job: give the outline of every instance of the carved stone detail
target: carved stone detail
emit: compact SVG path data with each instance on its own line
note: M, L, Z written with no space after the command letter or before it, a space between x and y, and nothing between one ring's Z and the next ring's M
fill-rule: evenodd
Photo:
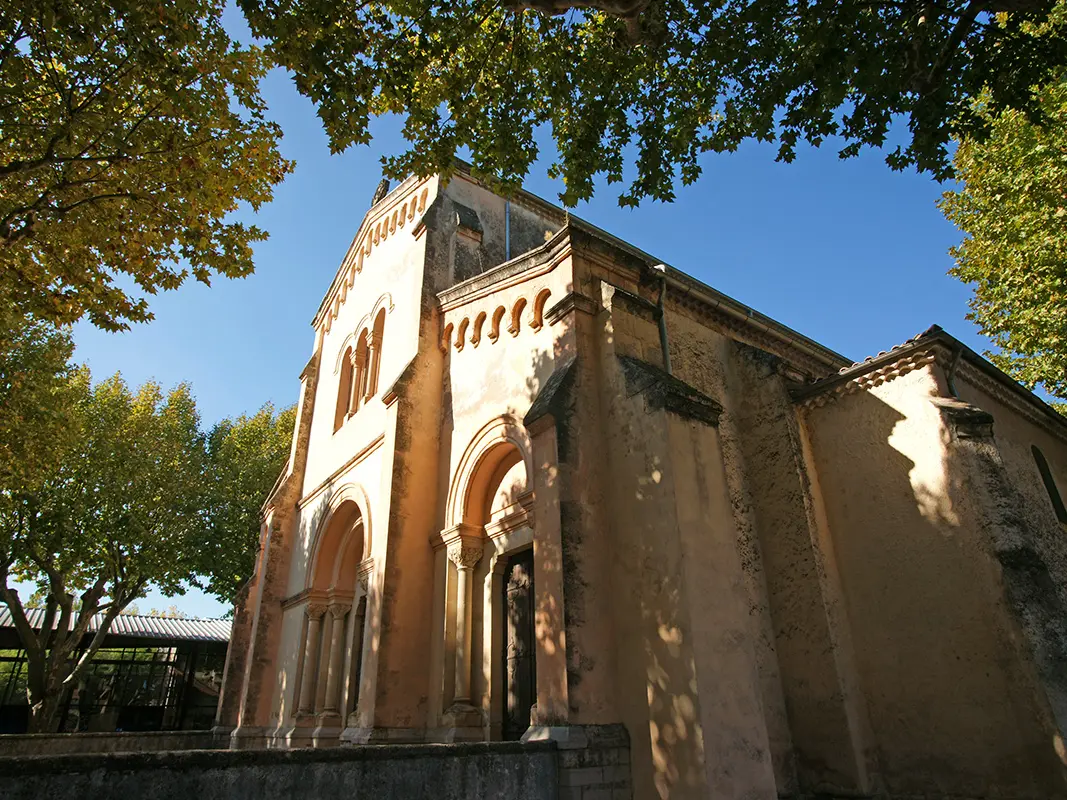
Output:
M448 558L460 569L471 569L481 560L483 549L481 543L474 543L470 541L461 540L450 543L447 550Z
M321 620L329 607L325 604L315 603L313 604L308 604L306 608L306 612L309 618L313 620Z
M349 606L337 603L329 605L328 610L335 621L342 620L349 610Z

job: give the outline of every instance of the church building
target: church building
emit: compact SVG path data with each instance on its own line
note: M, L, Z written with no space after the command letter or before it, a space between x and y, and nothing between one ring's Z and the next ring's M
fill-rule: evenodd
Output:
M265 504L257 568L237 605L217 724L234 748L296 748L367 744L555 740L561 753L608 742L611 761L586 761L596 792L576 780L568 798L1067 798L1067 507L1067 419L939 327L857 364L531 193L500 197L462 166L450 180L413 178L378 192L314 318L312 355L301 373L296 431L288 462ZM887 285L878 302L907 302L907 287Z

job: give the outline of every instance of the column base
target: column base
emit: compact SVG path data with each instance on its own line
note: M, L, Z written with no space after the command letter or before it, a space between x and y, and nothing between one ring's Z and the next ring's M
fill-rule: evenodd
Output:
M417 744L426 742L426 732L422 729L407 728L348 726L340 734L341 745L386 744Z
M290 726L278 731L276 738L277 742L276 747L300 748L308 748L335 747L341 744L340 737L343 729L338 715L323 715L309 715L298 717Z
M485 715L481 709L469 704L461 703L455 703L442 715L442 727L437 733L436 740L447 743L458 742L485 741Z
M235 750L246 750L265 749L270 747L270 739L276 729L259 726L237 726L229 735L228 749Z

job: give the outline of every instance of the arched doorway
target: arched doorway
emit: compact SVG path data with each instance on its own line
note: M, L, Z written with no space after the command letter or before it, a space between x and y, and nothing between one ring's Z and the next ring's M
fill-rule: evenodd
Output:
M518 739L529 727L531 709L536 700L536 665L534 641L534 564L528 446L521 428L500 426L475 440L461 463L450 496L449 515L455 524L441 534L440 544L447 554L445 580L440 589L446 598L454 597L455 616L443 620L446 654L443 723L448 738Z
M304 643L295 705L298 718L315 719L317 724L347 715L355 701L352 676L358 672L362 651L363 626L359 613L353 614L353 601L356 600L357 578L364 554L365 524L358 505L353 500L344 500L333 509L316 539L312 554L306 589Z

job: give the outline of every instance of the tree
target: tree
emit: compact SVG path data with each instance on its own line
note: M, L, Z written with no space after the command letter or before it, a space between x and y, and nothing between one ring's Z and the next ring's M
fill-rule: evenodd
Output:
M748 139L779 142L778 158L792 161L798 140L818 145L831 135L843 138L842 156L856 155L863 146L883 146L893 118L905 118L911 141L887 155L897 169L912 164L942 179L950 174L949 143L954 135L983 132L987 122L967 102L987 86L991 109L1014 108L1035 116L1039 110L1030 90L1067 61L1063 22L1042 36L1030 24L1045 21L1056 0L723 0L391 0L238 0L255 34L268 38L270 54L295 73L296 88L315 102L334 150L369 141L369 117L386 113L404 114L408 151L383 161L389 175L452 173L456 150L469 147L476 172L508 189L518 185L537 156L534 131L549 126L559 154L549 173L565 181L564 204L590 198L598 174L611 183L629 180L619 202L634 205L644 198L673 200L676 178L687 184L699 178L701 153L733 150Z
M241 587L253 574L259 542L262 507L289 456L297 409L293 405L275 414L272 404L267 404L251 417L241 416L234 420L226 419L215 426L208 437L209 483L206 513L209 520L207 540L204 544L204 570L197 584L224 602L233 604Z
M1040 385L1051 394L1067 399L1067 71L1040 93L1046 124L1033 124L1023 114L1010 110L995 114L981 102L978 107L991 118L992 134L985 142L963 139L954 158L962 187L944 195L941 206L948 218L968 236L952 253L957 263L950 273L974 286L970 316L1001 350L988 356L1008 373L1030 388Z
M167 594L179 594L201 565L204 439L189 386L179 386L166 395L152 382L131 393L119 374L92 387L88 371L82 368L71 379L72 404L68 424L74 432L58 466L34 487L0 487L0 599L7 605L26 654L32 732L52 730L62 694L81 677L117 615L152 585ZM44 622L35 630L10 580L32 581L44 590ZM99 616L97 629L84 651L80 648L95 614Z
M0 292L22 309L50 321L71 322L83 316L107 330L152 318L145 300L130 293L131 285L148 294L178 287L189 274L207 284L213 275L241 277L253 271L252 244L267 237L258 227L233 221L230 214L244 202L257 209L293 166L279 155L280 128L266 120L258 83L271 64L259 48L234 44L222 27L223 0L117 0L105 4L88 0L0 0L0 241Z
M0 305L0 485L14 489L32 487L55 466L67 433L68 387L71 372L68 362L73 350L73 344L68 332L26 317L5 303Z

